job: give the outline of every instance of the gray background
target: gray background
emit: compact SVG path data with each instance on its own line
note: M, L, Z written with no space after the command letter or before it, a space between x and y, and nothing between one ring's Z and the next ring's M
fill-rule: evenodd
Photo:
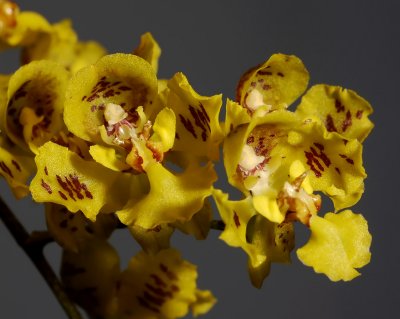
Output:
M260 291L250 285L246 271L246 256L239 250L228 247L218 239L218 233L214 230L207 241L197 242L186 236L177 235L173 243L182 250L185 258L199 266L199 287L211 289L220 301L205 318L358 318L397 317L400 312L400 263L399 234L400 214L398 207L400 174L398 168L399 146L400 40L399 5L394 1L268 1L121 1L62 1L29 0L19 2L22 8L42 12L52 23L66 17L71 17L81 38L99 40L112 52L129 52L137 45L142 32L151 31L163 49L159 73L160 77L169 77L178 71L184 72L196 90L205 95L220 93L233 99L236 84L241 74L250 67L262 62L275 52L295 54L303 60L311 75L311 84L324 83L340 85L354 90L371 102L375 110L372 118L377 126L365 144L364 160L368 175L365 194L354 210L363 213L368 220L373 239L372 250L372 262L362 270L362 276L349 283L332 283L325 276L314 274L311 268L302 266L293 254L293 265L276 265ZM4 226L0 222L0 318L66 318L60 307L28 259L16 245ZM40 208L25 201L16 204L6 187L4 181L0 181L0 191L30 229L42 229L44 221ZM123 266L138 247L126 233L120 231L111 239L121 247ZM5 73L15 69L17 61L13 52L0 55L0 72ZM53 264L58 267L59 250L51 244L46 250ZM306 234L300 234L299 242L304 243ZM322 211L329 209L324 205Z

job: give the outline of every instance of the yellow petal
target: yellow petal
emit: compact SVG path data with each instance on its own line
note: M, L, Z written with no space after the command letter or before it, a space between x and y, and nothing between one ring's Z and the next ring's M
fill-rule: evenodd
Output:
M128 226L129 230L132 235L142 248L145 253L156 255L160 250L166 249L170 247L170 238L174 232L174 228L167 224L162 224L150 229L146 229L142 227L136 225Z
M200 211L196 212L193 216L189 221L183 222L178 221L172 224L172 226L178 229L186 234L193 235L197 240L201 240L206 239L210 229L210 225L212 217L212 208L210 202L206 199L203 206Z
M154 147L160 152L164 153L168 151L173 147L175 139L175 135L176 119L175 114L172 110L168 108L164 108L158 113L152 128L153 128L153 133L149 140L153 147Z
M33 158L8 141L5 137L1 136L2 132L0 132L0 175L5 178L13 193L16 198L19 199L29 194L29 189L27 185L29 179L35 170L35 166Z
M155 72L156 74L158 70L158 62L161 52L161 50L158 44L155 40L150 32L145 32L141 37L139 46L134 50L133 54L137 55L141 57L151 64Z
M157 80L154 71L149 63L137 56L130 54L122 54L118 53L105 56L100 59L93 65L82 69L75 74L72 78L67 89L66 96L64 116L64 120L68 128L71 132L85 140L97 143L102 143L102 139L100 135L99 128L106 124L104 117L105 106L110 103L122 106L131 118L137 118L137 114L136 110L139 106L143 106L145 114L147 109L153 102L157 93Z
M51 142L49 142L39 148L39 152L35 159L38 171L31 183L30 188L34 200L38 202L50 202L62 205L72 212L82 211L86 217L93 221L101 210L111 212L120 208L126 203L128 196L133 196L129 188L130 181L138 177L123 174L110 170L95 162L86 161L66 148ZM137 191L147 191L139 186Z
M269 274L271 262L285 263L290 262L290 252L293 248L294 244L294 236L292 224L288 223L277 224L271 222L257 213L252 206L252 201L251 196L241 201L229 201L227 195L218 190L213 193L219 212L225 224L225 228L219 238L231 246L241 248L249 255L248 265L249 273L252 284L257 288L261 287L264 279Z
M119 158L119 155L114 148L109 147L100 145L91 145L89 151L91 155L95 161L112 170L117 171L122 171L129 170L130 166L121 158Z
M281 263L290 263L290 253L294 246L294 231L292 223L274 223L260 215L255 215L249 222L247 226L246 239L251 245L251 252L248 264L250 278L253 285L258 288L261 288L264 280L268 275L270 271L270 266L272 262Z
M279 223L278 224L283 222L285 218L285 213L281 212L276 199L277 195L273 196L265 196L265 194L263 195L258 195L253 197L253 204L255 209L262 215L272 222L277 223Z
M320 85L315 85L303 96L301 102L296 111L299 114L305 118L313 118L322 121L329 132L337 132L347 139L357 139L362 143L373 128L373 123L367 118L373 111L371 106L366 100L359 96L356 92L336 86Z
M217 300L214 296L211 291L207 290L197 290L196 293L196 301L189 307L191 307L191 311L194 317L208 313L213 306L214 306L217 301Z
M331 281L337 281L341 280L348 281L360 275L354 268L360 268L369 263L370 259L370 254L369 250L371 243L371 236L369 232L367 223L363 216L352 213L349 209L338 214L329 213L322 218L318 216L313 216L310 223L311 231L311 236L306 245L296 251L299 258L305 265L313 267L317 273L323 273L329 277Z
M260 107L264 105L268 106L269 111L277 109L286 108L300 96L304 92L308 85L309 75L305 67L300 59L293 55L273 54L266 62L251 69L242 76L238 84L236 100L239 104L248 109L250 113L254 112Z
M127 319L139 319L162 318L171 319L183 317L188 313L190 306L198 300L196 285L197 274L196 267L188 262L183 260L178 252L172 249L161 250L157 255L151 255L141 252L131 259L127 269L121 275L118 293L118 298L120 314L118 318Z
M295 156L301 161L306 168L310 169L309 180L312 187L315 191L322 191L332 199L337 210L351 206L358 202L364 190L364 180L366 176L362 161L362 146L358 140L344 140L340 135L326 132L321 124L309 122L302 127L298 132L304 129L302 133L304 137L304 141L298 144L293 145L292 154L289 155L289 150L285 151L282 149L278 148L280 153L288 156L286 161L290 161Z
M212 184L216 178L216 174L211 163L204 167L194 166L189 167L182 173L174 175L159 163L147 167L146 171L150 184L150 192L140 199L135 199L128 202L124 209L116 212L121 222L127 225L138 225L144 228L150 229L160 224L178 221L187 221L191 219L193 215L201 209L204 199L210 195Z
M256 212L252 206L251 198L249 197L240 201L232 201L228 200L228 195L219 190L214 190L213 194L217 207L219 213L225 225L225 230L221 233L220 238L222 240L230 246L235 247L241 247L246 250L246 246L248 245L246 238L247 225L249 221L256 213Z
M251 118L247 111L240 105L238 103L228 99L226 105L226 110L225 123L224 130L226 135L230 134L231 133L240 126L240 125L249 123L251 120Z
M219 156L219 145L222 141L223 135L222 129L219 122L219 114L222 103L221 95L217 95L210 97L202 96L193 90L185 76L181 73L177 73L168 83L169 90L164 91L166 106L172 109L176 115L176 138L174 146L172 150L180 152L189 152L194 155L212 160L217 160Z

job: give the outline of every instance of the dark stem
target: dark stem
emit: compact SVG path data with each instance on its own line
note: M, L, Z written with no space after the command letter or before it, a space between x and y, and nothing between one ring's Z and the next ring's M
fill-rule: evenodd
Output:
M43 246L50 241L48 234L44 236L45 233L41 233L42 239L38 242L41 244L35 244L37 236L31 237L13 213L0 196L0 215L1 219L11 234L19 245L29 257L37 269L45 280L60 304L70 319L82 319L82 318L75 305L69 298L65 292L64 288L45 258L43 254Z

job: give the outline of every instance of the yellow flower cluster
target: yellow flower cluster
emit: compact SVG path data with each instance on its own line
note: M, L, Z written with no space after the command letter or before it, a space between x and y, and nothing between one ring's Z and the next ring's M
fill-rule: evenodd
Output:
M225 121L220 121L222 95L201 96L191 86L184 74L178 72L169 80L157 79L158 59L162 51L150 33L143 34L138 47L130 53L107 54L105 49L97 42L80 42L68 19L52 25L38 13L20 11L11 1L0 1L0 48L21 47L23 65L13 74L0 76L0 172L18 199L30 194L35 201L45 203L48 228L53 237L64 248L61 276L69 293L89 314L101 318L179 318L191 311L196 316L207 312L216 301L211 292L199 290L196 285L197 272L195 266L183 260L177 251L170 247L170 238L175 228L203 240L209 231L212 217L209 200L214 200L225 227L220 238L230 246L242 248L249 256L249 272L252 283L258 288L269 273L271 262L287 263L295 246L293 222L298 221L311 229L309 242L297 251L298 258L317 272L326 274L331 280L350 280L360 274L355 270L369 263L371 238L364 218L348 209L359 201L364 189L365 173L362 162L362 143L373 127L368 117L372 110L368 102L352 91L330 85L315 85L305 93L295 111L287 108L307 90L309 75L301 60L294 56L277 54L245 73L239 81L235 102L227 99ZM133 257L126 270L120 271L118 254L106 240L121 223L126 226L144 250ZM242 192L243 199L234 202L224 191L213 187L218 177L213 165L218 161L221 146L228 182ZM333 201L335 212L319 216L322 201L320 191Z

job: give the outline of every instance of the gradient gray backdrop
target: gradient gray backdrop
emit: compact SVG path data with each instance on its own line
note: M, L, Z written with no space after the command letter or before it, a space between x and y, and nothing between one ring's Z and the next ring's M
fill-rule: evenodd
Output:
M399 238L400 214L397 201L400 197L399 150L400 42L399 1L286 1L282 0L246 1L121 1L72 1L26 0L19 2L23 9L42 12L52 23L70 16L82 40L94 39L103 43L110 52L129 52L138 44L140 34L150 30L163 49L159 73L160 77L170 77L177 71L184 72L195 89L204 96L220 93L233 99L236 84L242 73L250 67L262 62L275 52L295 54L303 60L311 75L311 84L322 83L340 85L354 90L371 102L375 110L372 118L377 126L365 144L364 160L368 175L365 194L355 209L367 218L373 238L371 263L361 270L362 276L349 283L332 283L325 276L315 274L312 269L301 265L293 253L293 265L274 265L261 291L250 286L246 269L246 257L243 252L229 247L219 240L217 231L213 231L206 242L197 242L186 236L176 235L173 243L182 250L185 258L199 266L199 288L211 289L220 301L205 318L233 319L248 318L393 318L400 314L400 259ZM0 319L41 318L66 318L64 313L31 263L16 245L4 226L0 223ZM27 201L16 204L6 187L4 181L0 181L0 191L30 229L42 229L44 224L40 207ZM129 235L120 231L112 238L113 242L121 246L123 266L138 248ZM16 52L0 54L0 73L13 72L17 64ZM59 251L53 243L46 250L53 264L58 267ZM304 233L299 240L304 243Z

